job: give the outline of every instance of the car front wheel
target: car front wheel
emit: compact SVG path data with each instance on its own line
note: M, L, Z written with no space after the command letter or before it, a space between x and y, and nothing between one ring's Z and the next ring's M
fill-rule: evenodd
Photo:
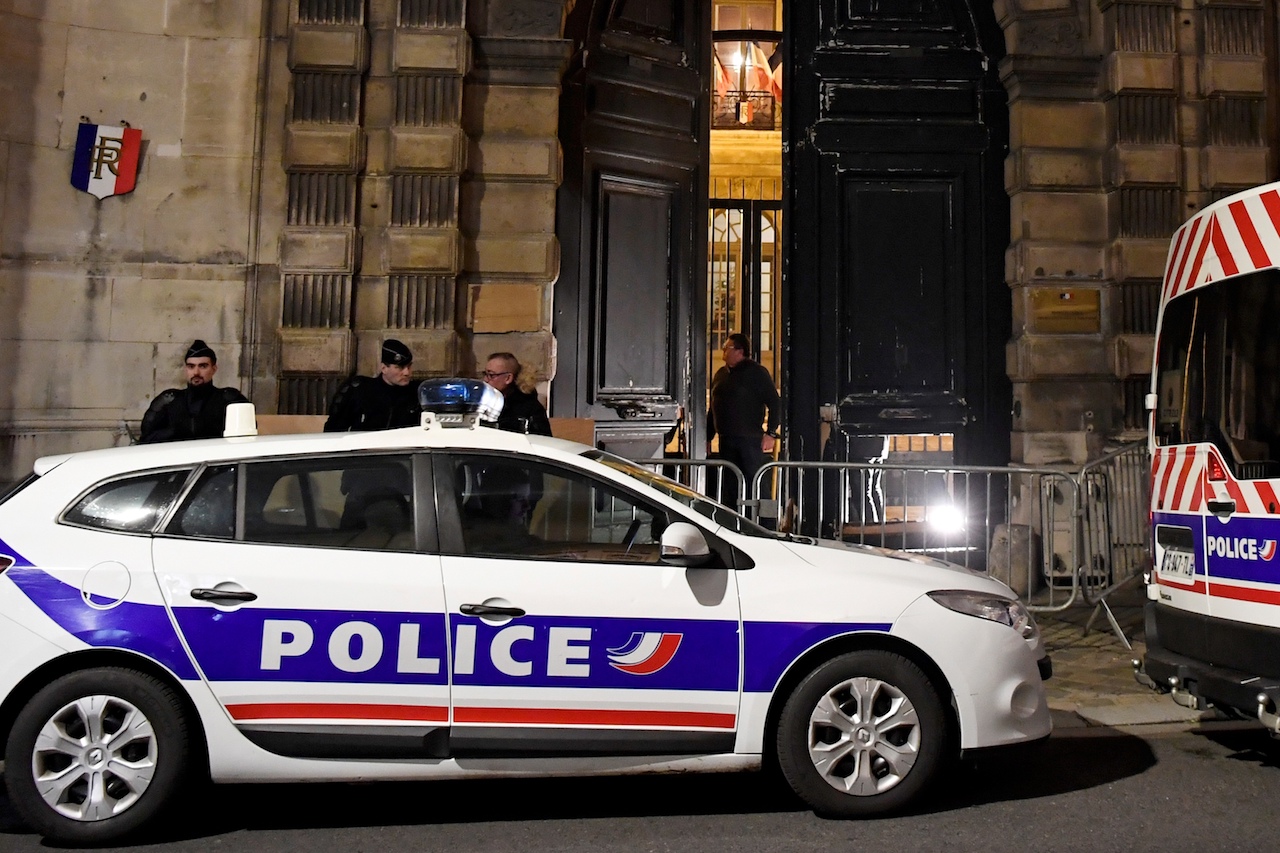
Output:
M941 697L923 672L907 658L892 653L868 650L845 654L824 663L802 681L784 705L777 731L777 753L780 769L793 790L818 813L836 817L870 816L900 809L916 798L938 773L950 748L946 713Z
M182 782L190 751L190 740L178 697L162 682L144 673L118 668L101 668L72 673L52 681L29 701L15 721L5 751L5 777L12 804L29 825L53 842L76 844L101 844L132 833L152 819L173 797Z

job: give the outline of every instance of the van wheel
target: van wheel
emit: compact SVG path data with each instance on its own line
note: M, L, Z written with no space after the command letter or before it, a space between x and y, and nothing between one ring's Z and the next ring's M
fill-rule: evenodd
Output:
M916 798L937 775L951 749L945 708L939 695L923 672L904 656L880 651L862 651L845 654L821 665L801 682L783 707L777 731L777 753L780 769L793 790L819 814L836 817L870 816L900 809Z
M189 761L191 740L177 695L158 679L136 671L117 668L100 668L72 673L57 679L37 693L20 712L13 725L5 752L5 776L10 799L18 813L35 830L56 843L99 844L125 837L153 819L178 792Z

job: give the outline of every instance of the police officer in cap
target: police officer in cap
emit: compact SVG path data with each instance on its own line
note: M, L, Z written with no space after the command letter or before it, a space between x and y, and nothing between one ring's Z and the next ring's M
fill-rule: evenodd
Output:
M229 404L250 402L236 388L218 388L212 382L217 370L217 354L202 340L195 340L186 353L184 365L188 383L185 389L166 389L152 401L141 422L141 443L154 443L192 439L221 437L224 433L226 408Z
M418 425L420 421L420 408L417 395L417 383L411 378L413 357L409 348L399 340L388 339L382 344L378 376L373 377L353 376L340 386L331 403L324 430L328 432L351 431L369 431Z

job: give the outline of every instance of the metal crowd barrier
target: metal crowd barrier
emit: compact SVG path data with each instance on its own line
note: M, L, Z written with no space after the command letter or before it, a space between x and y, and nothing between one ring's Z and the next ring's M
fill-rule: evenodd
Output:
M1105 599L1113 591L1141 576L1150 561L1148 536L1149 460L1144 442L1114 451L1074 472L1045 467L945 466L839 462L767 462L747 489L743 489L740 469L724 460L642 460L644 464L779 531L828 538L940 558L988 574L1008 584L1034 611L1060 611L1083 601L1103 610L1117 629Z
M764 520L773 519L777 529L934 557L984 572L1008 584L1032 609L1044 611L1070 608L1081 596L1078 552L1080 492L1077 480L1070 473L1048 468L972 466L928 466L882 463L817 462L778 462L766 464L756 476L751 494L763 497L748 502Z

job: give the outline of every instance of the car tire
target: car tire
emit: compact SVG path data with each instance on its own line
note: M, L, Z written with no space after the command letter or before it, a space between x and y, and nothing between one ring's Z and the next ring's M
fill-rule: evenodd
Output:
M147 825L178 794L191 758L190 736L181 704L175 692L158 679L144 673L121 668L100 668L80 671L60 677L34 695L15 719L5 750L5 777L10 799L17 812L33 829L55 843L96 845L120 839Z
M938 775L952 749L946 711L941 696L919 667L902 655L881 651L868 650L844 654L819 666L798 685L783 707L776 733L777 760L784 777L796 794L820 815L844 818L877 815L899 810L917 798Z

